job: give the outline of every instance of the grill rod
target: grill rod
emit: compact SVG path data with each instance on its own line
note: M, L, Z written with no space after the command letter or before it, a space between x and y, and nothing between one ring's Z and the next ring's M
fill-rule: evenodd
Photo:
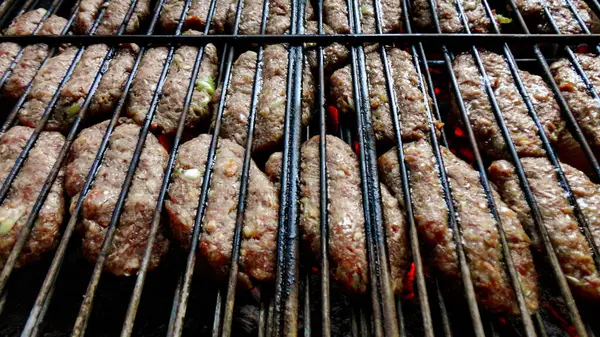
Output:
M30 8L34 2L36 3L40 0L28 0L20 7L18 4L20 0L6 0L4 3L0 4L0 28L4 27L7 21L11 16L12 11L19 9L15 17L24 12L24 8Z

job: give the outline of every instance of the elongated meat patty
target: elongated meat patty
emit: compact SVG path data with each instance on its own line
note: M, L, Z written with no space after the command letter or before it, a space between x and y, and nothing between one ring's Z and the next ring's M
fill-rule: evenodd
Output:
M21 58L16 62L15 67L11 74L7 79L2 90L4 95L12 100L16 100L24 94L27 87L38 71L42 62L48 55L48 45L44 44L29 45L24 47ZM50 15L44 22L41 28L36 35L59 35L65 27L67 20L61 17L54 15Z
M162 93L155 117L152 124L152 128L166 134L172 134L176 132L180 116L182 112L195 60L199 49L192 46L181 46L176 50L164 85L162 89ZM192 129L198 126L201 122L208 121L210 115L209 104L216 87L218 67L218 57L216 47L209 43L205 48L199 71L195 81L192 85L194 86L192 97L186 118L185 129Z
M99 23L96 35L112 35L116 34L123 21L131 3L131 0L83 0L80 6L75 19L74 31L78 34L88 34L90 31L102 7L107 7ZM130 33L136 32L140 29L141 23L150 15L150 0L138 0L135 8L127 25L125 32Z
M0 266L3 267L15 244L21 230L26 224L32 208L54 164L64 142L64 138L61 134L54 132L42 132L12 184L4 202L0 206ZM16 267L20 268L26 264L39 259L41 255L53 249L58 240L65 210L65 205L63 185L64 173L61 169L37 216L35 224L16 263ZM21 126L14 126L0 137L0 178L3 183L34 130L30 128Z
M481 58L499 107L517 152L521 156L528 156L537 157L545 155L536 125L531 117L522 97L518 90L507 64L502 56L486 51L480 51ZM485 90L479 70L471 54L461 54L453 61L453 70L458 82L461 95L466 107L475 136L481 145L480 149L492 158L509 158L507 146L495 118L489 98ZM564 123L560 117L560 110L551 91L540 77L523 71L519 71L520 76L549 140L554 143L558 141L559 135L564 128ZM457 103L453 101L453 112L456 120L460 120Z
M32 127L36 127L44 112L58 88L77 52L76 47L70 47L59 54L49 59L43 67L38 72L33 80L32 87L28 95L24 104L18 114L18 119L21 124ZM44 129L52 131L64 129L64 124L56 117L51 115Z
M159 193L167 163L168 155L166 151L152 134L148 134L123 208L112 244L105 265L105 270L117 276L129 276L137 273L141 265L152 223ZM132 123L118 125L112 133L107 150L92 186L84 200L79 227L82 237L82 247L84 255L91 261L96 261L101 249L104 238L112 216L115 205L130 164L140 132L140 127ZM107 121L83 130L72 145L70 156L70 160L66 168L66 190L72 198L72 207L74 206L100 145L108 124ZM155 240L149 265L150 269L156 268L167 251L169 242L164 236L162 224Z
M492 312L501 313L518 314L515 296L504 265L502 250L496 223L490 212L478 172L472 169L470 165L462 161L445 148L441 148L443 158L462 234L462 240L478 302ZM431 146L424 139L417 142L406 144L404 148L407 164L410 171L410 179L415 220L422 241L428 248L430 261L441 274L450 279L460 282L460 274L455 244L452 231L449 225L448 211L438 172L438 167ZM537 276L529 249L530 241L522 227L516 214L503 203L494 191L494 198L500 215L516 270L519 274L527 306L531 310L537 309L538 303ZM399 167L396 149L392 149L379 158L379 166L382 179L398 197L402 197L399 180Z
M345 34L352 33L348 21L349 12L346 0L324 0L323 7L324 23L327 23L333 30L336 34ZM400 1L396 0L381 0L380 3L381 13L380 13L382 20L381 24L383 33L394 33L402 31L402 6ZM361 20L362 32L368 34L373 34L377 33L376 28L376 15L372 0L363 0L359 2L361 14Z
M590 250L590 246L581 232L576 220L573 209L558 182L555 169L546 158L522 158L521 162L540 211L546 228L562 269L572 288L579 294L584 297L596 300L600 298L600 275L595 266ZM504 200L518 215L522 222L529 230L533 231L535 227L529 206L526 201L513 165L507 161L501 160L492 163L489 170L494 183L498 186ZM572 186L582 210L593 230L594 238L598 244L598 209L594 206L598 205L598 187L590 182L584 174L562 163L568 181Z
M455 0L435 0L437 15L442 33L461 33L466 32L458 11ZM492 24L486 14L485 9L481 0L461 0L461 4L471 33L487 33L492 31ZM416 26L421 30L430 31L435 30L434 21L431 15L429 0L412 0L412 16Z
M223 277L227 275L231 254L243 164L244 148L227 139L220 139L216 155L211 180L211 185L203 221L203 232L200 239L199 254L214 270L217 277ZM239 278L243 285L250 287L253 281L272 281L275 276L276 243L279 203L276 188L252 161L250 166L246 204L241 241ZM207 159L211 136L207 134L203 134L182 145L178 153L165 207L169 215L173 235L186 247L190 245Z
M584 33L577 19L565 2L561 0L549 0L545 1L539 0L517 0L516 4L528 24L532 30L543 33L554 33L555 31L550 23L550 19L545 15L544 6L547 7L553 21L561 34L580 34ZM597 17L589 7L584 0L572 0L575 9L587 27L592 33L597 32L600 28L600 23Z
M16 17L5 31L3 35L29 35L33 33L41 21L47 10L41 8L33 11L26 12ZM6 42L4 43L0 43L0 76L6 72L21 48L18 44L10 42Z
M345 290L355 293L365 293L368 282L368 266L366 252L364 228L364 214L362 204L361 180L358 159L350 146L337 137L326 136L326 155L328 187L328 195L329 257L331 265L331 272L334 278ZM320 198L319 137L315 136L302 145L302 153L300 191L300 205L301 209L300 226L303 241L310 247L312 254L316 257L320 257ZM403 208L385 186L381 185L381 190L384 226L386 231L392 286L395 293L401 294L404 276L408 267L409 256ZM277 180L281 170L280 155L275 153L267 164L267 169L273 180Z
M270 0L269 3L266 30L266 34L277 35L288 34L291 26L292 6L292 1L288 0ZM314 20L314 10L310 2L308 0L305 4L305 15L304 19L307 21Z
M94 116L102 116L110 114L116 106L122 95L124 87L134 66L135 60L139 51L139 47L134 44L124 44L118 49L117 53L110 62L107 70L100 81L91 101L89 108L90 113Z
M429 133L429 128L426 107L423 94L419 84L419 78L413 64L411 55L397 48L390 48L387 53L389 66L398 104L399 122L401 126L403 141L417 140L426 137ZM395 134L388 96L385 75L380 53L376 52L366 54L367 64L367 71L369 79L369 93L373 127L377 141L384 144L392 144L395 140ZM350 66L347 66L334 72L330 79L330 95L337 109L346 114L355 113L352 77ZM436 121L436 127L441 128L443 124ZM428 97L428 103L432 99Z
M591 146L596 150L600 149L600 102L592 97L588 91L587 87L569 60L565 58L555 62L551 66L551 70L555 80L568 104L570 109ZM581 67L593 86L597 93L600 88L600 57L590 54L575 54Z
M191 29L203 31L205 28L211 1L209 0L192 0L184 19L183 29ZM181 15L185 5L186 0L166 0L159 18L159 23L164 31L171 33L175 31L180 21ZM227 14L230 4L235 1L229 0L223 1L216 0L215 10L211 24L211 31L225 33Z
M343 65L347 61L349 52L347 47L339 43L333 43L333 44L326 46L323 51L323 62L324 68L327 72L332 73ZM318 64L316 46L307 44L305 48L306 53L306 57L314 74L316 75ZM318 22L310 20L306 22L305 29L305 34L318 34ZM335 34L329 25L323 24L323 34L327 35L330 34Z

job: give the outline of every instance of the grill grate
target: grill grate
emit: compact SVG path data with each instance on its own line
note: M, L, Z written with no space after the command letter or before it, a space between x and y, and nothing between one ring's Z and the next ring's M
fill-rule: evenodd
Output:
M407 0L402 1L405 34L362 35L359 0L347 0L352 33L346 36L325 36L323 31L323 0L317 1L318 34L304 34L304 1L294 1L292 6L291 35L265 36L268 0L263 3L260 36L238 36L243 1L238 1L232 36L208 35L217 0L211 0L204 36L180 36L186 13L193 0L186 1L174 36L152 35L165 0L159 0L145 35L122 36L138 0L133 1L115 37L93 37L106 8L101 9L88 36L67 36L82 0L78 0L60 37L38 36L2 37L2 41L14 41L22 44L47 43L53 46L42 62L42 67L57 52L60 43L75 43L81 46L45 111L43 117L0 189L1 203L50 115L61 88L68 80L87 45L101 42L111 44L67 139L0 276L0 313L10 290L8 279L71 145L84 123L92 96L119 43L134 42L142 45L123 92L129 91L141 59L150 44L169 44L169 51L108 229L103 247L88 284L71 336L84 336L106 259L177 43L197 44L199 47L186 91L183 113L170 147L167 170L162 184L145 255L135 283L120 336L131 336L142 296L152 247L206 43L224 42L218 82L227 88L231 78L232 65L238 50L259 42L232 255L227 284L217 290L212 336L232 336L235 289L257 101L261 85L263 47L265 43L290 43L278 244L278 271L273 294L264 288L261 295L258 336L290 336L298 333L299 320L305 336L314 335L310 322L313 303L320 303L320 335L327 337L333 335L327 237L327 166L325 160L327 125L323 44L335 41L355 43L350 48L354 103L357 108L355 126L343 125L345 141L357 139L371 283L369 304L355 304L352 317L352 336L410 336L400 300L391 293L378 180L377 155L372 127L364 47L358 43L381 42L381 43L408 43L427 109L431 142L439 169L453 232L474 336L501 335L489 319L480 314L461 241L459 219L456 218L453 201L439 146L449 147L446 134L442 131L438 141L433 121L442 119L425 46L440 50L461 114L476 167L498 226L508 273L518 298L523 335L547 336L544 318L539 312L529 316L492 194L481 156L451 64L453 55L444 43L455 39L457 43L469 45L542 240L572 324L578 336L594 336L592 329L584 322L560 266L475 44L500 44L520 93L537 128L548 158L557 170L558 178L576 212L581 229L592 248L596 267L600 266L598 249L518 73L517 60L508 44L517 40L534 43L532 50L546 81L551 86L572 134L584 151L597 178L600 179L600 165L553 78L539 43L554 42L566 45L565 52L593 98L600 99L568 43L597 43L597 36L591 35L571 0L564 0L585 34L576 36L562 36L546 5L544 10L556 35L531 35L514 1L508 0L523 34L500 34L487 0L482 2L495 34L471 35L461 3L456 3L466 34L442 35L434 1L428 0L437 34L412 34ZM320 138L321 258L319 267L319 299L311 298L309 272L300 268L300 249L298 240L300 143L309 132L302 129L300 120L304 42L318 42L316 89L318 126ZM398 110L386 49L380 46L401 171L411 249L415 264L416 293L423 336L435 336L438 324L444 336L452 336L452 321L438 280L433 280L433 294L426 280L413 214L408 171L404 162ZM126 100L126 95L121 96L21 335L38 336L54 291L86 193L90 189ZM167 334L179 337L183 332L212 171L206 169L190 248L173 297L173 306ZM0 27L4 27L10 18L38 5L38 0L6 1L6 6L0 6ZM227 91L222 90L206 167L213 167ZM12 126L32 84L8 114L0 134ZM374 1L377 34L382 34L382 9L378 1ZM54 0L47 8L44 20L64 5L64 0ZM429 300L436 300L441 322L435 322ZM598 16L600 5L597 0L587 2ZM21 56L22 49L9 67L12 70ZM0 76L0 88L11 73Z

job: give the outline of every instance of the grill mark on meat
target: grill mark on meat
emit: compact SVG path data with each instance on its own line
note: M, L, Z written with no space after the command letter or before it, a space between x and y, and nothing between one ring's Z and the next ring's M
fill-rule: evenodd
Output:
M435 2L441 31L444 33L460 33L464 32L463 22L460 18L456 6L455 0L436 0ZM480 0L461 0L462 7L471 33L487 33L491 31L491 24L485 12L484 6ZM415 25L422 30L430 31L435 29L428 0L413 0L412 7L413 7L412 14Z
M90 104L89 111L92 116L103 116L111 113L115 107L122 94L126 82L132 70L136 57L139 52L139 47L134 44L124 44L119 49L116 54L110 62L107 69L99 83Z
M108 5L101 19L101 21L95 34L98 35L115 35L124 21L127 13L131 5L131 0L111 0ZM139 31L142 23L147 19L150 14L150 0L138 0L138 1L129 20L125 29L125 33L131 34Z
M49 59L43 67L38 72L33 80L31 90L28 95L26 101L18 114L18 119L20 123L26 126L35 127L40 120L43 114L45 109L50 102L66 72L73 60L78 49L74 47L70 47L59 54ZM61 130L63 126L58 119L51 115L46 124L45 129L50 131Z
M95 77L98 72L109 49L108 45L100 44L88 46L83 53L67 83L63 86L60 92L58 101L54 110L54 116L64 131L74 122L90 90Z
M214 270L218 277L226 277L231 256L243 162L244 148L227 139L221 139L216 154L203 224L204 232L200 239L199 254ZM276 188L258 168L252 160L249 173L248 187L240 253L240 268L238 276L243 286L250 287L253 280L270 281L274 279L275 265L277 226L279 204ZM165 206L171 220L170 224L173 234L185 247L189 247L206 165L211 136L204 134L187 142L181 146L175 164L174 173Z
M350 27L348 21L348 10L345 0L324 0L323 7L324 22L328 24L336 34L346 34L351 33ZM402 29L402 21L401 2L397 0L380 0L382 23L382 33L389 33L400 32ZM374 8L372 2L368 1L359 1L361 15L361 22L362 32L366 34L376 34L376 21Z
M456 210L459 217L463 243L478 302L491 312L518 314L515 297L504 267L503 256L495 221L490 212L487 200L480 182L479 174L466 163L456 157L447 149L441 148ZM430 258L435 267L446 277L460 282L460 273L451 229L448 225L448 211L439 180L438 169L431 147L425 140L405 145L406 162L409 168L413 204L416 224L423 241L431 250ZM495 200L505 231L516 270L519 273L527 306L531 310L537 309L537 277L529 247L529 239L522 228L516 215L499 199L494 191ZM402 198L401 186L398 182L399 168L396 149L391 149L379 159L379 163L382 180L393 190L398 198Z
M595 266L589 246L578 225L571 206L557 180L555 169L546 158L522 158L521 162L530 186L540 211L549 236L563 271L571 287L581 296L592 299L600 299L600 276ZM534 231L535 225L531 216L531 211L520 187L519 181L512 164L504 160L500 160L492 163L489 169L490 174L494 182L498 186L504 200L518 215L521 221L529 231ZM578 202L585 205L589 199L591 208L583 207L582 210L592 226L597 229L597 210L593 210L593 205L597 203L598 186L586 193L582 193L582 189L592 185L583 174L563 163L568 182L573 184L576 197L580 197ZM535 246L540 247L541 242L537 242Z
M183 107L198 48L191 46L182 46L176 50L165 81L157 111L151 127L158 130L165 134L172 134L176 132L179 120ZM211 44L205 46L203 58L194 85L193 93L186 118L185 129L195 128L200 123L209 119L210 111L208 106L215 91L215 86L218 69L218 59L216 47Z
M545 155L536 127L518 90L503 57L487 51L480 51L482 61L498 104L517 152L521 156L528 156L537 157ZM453 67L466 108L476 137L481 146L482 151L492 158L505 158L509 157L505 142L495 118L479 72L473 58L470 54L461 54L454 60ZM519 71L521 78L543 125L545 133L551 141L556 142L560 133L564 128L564 123L560 118L560 111L550 90L540 77ZM454 119L459 120L460 113L455 100L452 100Z
M148 134L121 214L112 245L106 260L105 270L119 276L129 276L137 273L141 265L152 223L161 184L167 164L168 154L152 134ZM130 164L141 127L134 124L123 124L116 127L110 139L109 145L93 184L84 201L82 211L82 219L79 224L82 235L82 247L84 255L92 262L97 259L119 194ZM108 124L107 121L83 130L75 141L71 150L70 161L66 169L66 182L67 190L72 197L72 208L76 200L94 159ZM149 270L157 267L162 256L166 254L169 242L164 235L162 224L155 239L149 266Z
M131 89L129 93L127 109L127 115L139 124L143 124L147 114L154 93L157 87L160 76L165 63L168 52L167 47L158 47L156 48L151 48L144 54L139 66L138 70L133 80Z
M24 46L21 58L16 62L15 67L11 74L7 79L4 85L3 94L11 100L16 100L24 94L27 87L34 77L39 69L42 62L48 55L48 44L37 44L33 45ZM54 15L50 15L36 34L42 36L59 35L66 24L67 20L61 17Z
M64 138L61 134L53 132L42 132L12 184L6 198L0 207L0 266L3 267L18 237L21 230L25 225L44 182L51 170L64 142ZM63 185L64 171L60 170L40 211L36 220L32 231L16 263L16 268L20 268L26 264L38 260L43 255L54 248L60 235L60 228L63 222L65 203L63 195ZM34 130L30 128L21 126L14 126L0 137L0 179L3 183Z
M591 146L596 149L600 149L600 103L589 94L586 86L568 59L562 59L550 65L551 70L555 80L585 136L589 141ZM590 54L576 54L579 63L597 92L600 87L600 57Z
M403 140L408 141L417 140L428 136L429 130L426 107L423 101L423 94L419 86L418 75L412 61L411 55L397 48L389 48L388 53L388 59L390 63L390 69L397 100ZM380 55L377 51L367 54L367 71L369 78L369 92L374 131L377 141L383 144L391 144L395 139L395 135L389 103L383 66ZM349 65L334 72L330 79L330 94L338 110L346 114L354 111L354 101L351 70ZM436 127L440 128L444 125L438 122Z
M33 11L26 12L16 17L6 30L5 29L4 35L31 35L47 11L41 8ZM21 48L18 44L10 42L6 42L4 43L0 43L0 76L6 72L10 65L17 55Z

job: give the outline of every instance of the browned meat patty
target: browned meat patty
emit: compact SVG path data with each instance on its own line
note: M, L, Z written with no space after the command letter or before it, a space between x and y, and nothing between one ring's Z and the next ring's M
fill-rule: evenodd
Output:
M345 63L348 58L349 51L345 46L339 43L334 43L325 47L323 52L324 56L323 64L326 71L330 73L338 69ZM307 51L306 56L311 68L315 73L318 66L316 51L312 50L316 48L307 44L305 50ZM318 23L315 21L307 21L305 27L305 34L318 34ZM333 30L327 25L323 23L323 34L334 34Z
M33 33L35 29L41 21L47 10L41 8L36 10L23 13L14 19L13 21L5 31L3 35L29 35ZM6 72L17 55L21 48L18 44L9 42L0 43L0 76Z
M193 0L185 16L183 29L192 29L201 31L205 28L211 1L209 0ZM164 5L160 14L159 23L164 31L172 33L174 32L179 23L181 15L185 5L186 0L167 0ZM215 11L211 25L212 31L221 32L225 32L226 22L226 17L231 3L238 2L229 0L225 1L217 0Z
M351 33L350 27L348 21L348 14L347 2L344 0L324 0L323 7L324 23L327 23L333 30L336 34L346 34ZM382 22L382 33L395 33L402 31L402 11L401 2L397 0L381 0L380 3ZM361 20L362 32L368 34L373 34L377 33L376 28L376 21L375 10L372 1L364 1L359 1L359 5L361 10Z
M129 276L137 273L141 265L151 227L159 193L167 163L168 155L166 151L152 134L148 134L143 150L120 217L118 226L104 267L106 271L119 276ZM112 216L115 205L131 161L140 130L138 125L130 123L117 126L111 136L108 148L91 188L84 200L79 227L82 237L82 247L84 255L91 261L96 261L101 249L104 238ZM83 129L73 144L70 155L70 160L66 168L66 189L71 197L73 206L84 183L107 127L108 121ZM149 269L156 268L167 251L169 242L164 235L162 225L154 242Z
M504 58L500 55L481 50L480 55L495 96L518 154L522 156L530 156L537 157L546 155L538 135L538 131L518 90ZM479 71L471 54L461 54L453 61L453 70L458 82L460 91L466 107L475 136L480 144L480 149L492 158L508 158L509 154L502 134L494 116L490 102L484 87ZM545 132L551 142L556 142L561 132L564 128L564 123L560 117L560 110L551 91L540 77L520 70L519 73L542 124ZM456 120L460 120L460 113L454 99L453 113Z
M95 34L98 35L115 35L124 21L131 4L131 0L111 0L108 5L101 19L101 21ZM125 29L125 33L131 34L139 31L142 24L150 15L150 0L138 0L138 1L129 20Z
M176 132L185 99L198 49L192 46L182 46L176 50L165 82L162 89L162 93L155 117L151 127L165 134L172 134ZM209 121L210 111L208 106L215 91L219 63L216 46L208 44L205 48L203 57L195 84L191 102L186 116L185 129L192 129L205 121Z
M470 165L462 161L445 148L441 149L462 234L462 240L478 302L488 310L498 313L518 314L515 296L504 266L501 244L495 221L490 212L478 172L472 169ZM430 261L441 274L452 280L460 282L460 274L452 231L448 223L448 211L439 177L437 165L431 146L424 140L404 145L406 162L410 171L410 179L415 220L422 242L427 248ZM529 249L530 241L520 223L516 213L510 210L494 192L495 200L503 225L516 270L519 274L527 306L531 310L536 310L538 305L537 275ZM398 198L403 198L399 181L399 167L396 149L391 149L379 159L380 176Z
M9 68L11 64L19 52L21 48L18 44L10 42L6 42L4 43L0 43L0 76L2 76Z
M168 53L167 47L149 48L143 56L129 92L128 102L126 114L139 124L143 124L149 109L153 96L158 84Z
M364 293L368 282L368 267L364 234L364 215L362 209L362 193L360 185L360 171L357 157L350 146L337 137L326 136L326 156L328 183L328 195L329 257L331 265L331 272L335 280L346 290L355 293ZM319 137L315 136L303 144L302 151L300 204L301 210L300 226L303 240L310 248L313 255L318 258L320 251L320 200ZM398 294L402 293L403 281L409 262L409 252L403 208L385 186L381 185L382 205L391 273L392 289ZM267 163L266 170L273 181L278 181L281 171L281 153L274 153Z
M238 30L238 34L243 35L256 35L260 33L260 28L262 20L263 6L263 0L243 0L242 10ZM235 20L237 5L237 1L230 2L230 8L228 12L228 25L233 28Z
M0 207L0 266L3 267L15 244L21 230L25 225L41 189L54 164L64 142L64 138L61 134L54 132L42 132L12 184L6 198ZM17 269L28 263L38 260L43 254L52 250L55 246L59 238L65 207L63 184L64 173L61 169L38 215L32 231L16 263ZM3 183L34 130L30 128L21 126L14 126L0 137L0 179Z
M515 3L532 30L544 33L554 33L555 31L550 23L550 19L544 14L544 5L547 6L552 18L560 33L565 34L581 34L584 32L581 28L575 16L563 0L550 0L546 1L538 0L519 0ZM600 23L598 18L583 0L571 0L583 21L591 32L598 32L600 28Z
M116 54L110 62L107 70L104 74L95 92L89 107L89 112L95 116L102 116L110 114L116 106L123 92L124 87L134 65L136 57L139 52L139 47L134 44L124 44L119 49Z
M570 109L591 146L596 150L600 149L600 103L589 94L586 85L576 71L574 67L568 59L562 59L550 65L555 80L568 104ZM600 87L600 57L590 54L576 54L578 60L582 68L597 92Z
M58 87L65 75L77 52L76 47L70 47L59 54L49 59L43 67L39 71L33 80L32 87L27 97L26 101L18 113L18 119L21 124L32 127L36 127L37 123L40 121L47 106L50 102ZM54 116L50 116L44 128L51 131L64 130L64 124Z
M227 139L221 139L216 154L211 181L211 185L203 221L203 232L200 239L199 254L214 270L217 277L226 277L231 256L243 162L244 148ZM262 281L273 281L275 274L276 245L279 203L276 188L252 161L249 172L248 189L241 242L239 279L244 286L250 287L253 280ZM165 207L169 215L173 234L186 248L190 245L207 159L211 136L207 134L203 134L182 145L178 153Z
M397 48L389 48L388 53L388 59L399 110L403 141L417 140L428 136L429 130L426 107L423 98L423 94L419 86L419 78L413 64L411 55ZM376 52L366 54L367 64L367 71L369 79L369 92L371 107L373 128L378 142L384 144L394 143L395 135L387 91L386 80L380 53ZM330 95L334 104L341 113L348 114L354 112L354 100L351 67L347 66L334 72L330 79ZM438 123L438 127L442 128L442 123Z
M267 19L266 34L277 35L288 34L291 26L292 4L291 0L269 0L269 9ZM314 10L310 2L305 2L305 20L314 20Z
M96 76L109 49L108 45L102 44L96 44L86 48L69 79L61 89L58 101L54 110L54 116L63 129L67 129L73 122L81 109Z
M48 55L48 45L44 44L36 44L24 47L21 58L17 61L11 75L7 79L2 90L4 95L10 99L16 100L22 96L25 92L27 87L38 71L42 62ZM55 15L51 15L44 22L41 28L36 35L59 35L62 31L68 21L61 17Z
M597 300L600 296L600 275L594 264L589 245L581 232L574 215L574 211L558 182L555 169L546 158L522 158L521 162L540 211L546 228L562 269L572 288L583 297ZM513 165L507 161L501 160L492 163L489 170L494 183L498 186L504 200L518 215L522 223L532 232L535 228L529 207L526 201ZM575 195L579 198L578 202L584 205L588 199L593 203L582 208L584 215L590 220L590 225L595 229L598 225L596 221L597 211L593 205L597 203L596 196L598 192L598 187L585 193L580 189L590 187L588 179L581 180L583 174L563 163L569 182L574 184ZM542 244L538 242L538 247Z
M74 22L73 30L79 34L88 34L92 27L94 21L98 13L105 2L105 0L82 0ZM111 0L106 0L107 3Z
M455 0L437 0L436 5L437 14L440 22L440 28L442 33L460 33L465 32L464 26L457 9ZM480 0L462 0L461 4L466 17L471 33L489 33L492 29L492 25L486 14L483 4ZM412 5L412 17L415 24L419 29L429 31L436 30L431 15L431 10L429 4L429 0L413 0Z

